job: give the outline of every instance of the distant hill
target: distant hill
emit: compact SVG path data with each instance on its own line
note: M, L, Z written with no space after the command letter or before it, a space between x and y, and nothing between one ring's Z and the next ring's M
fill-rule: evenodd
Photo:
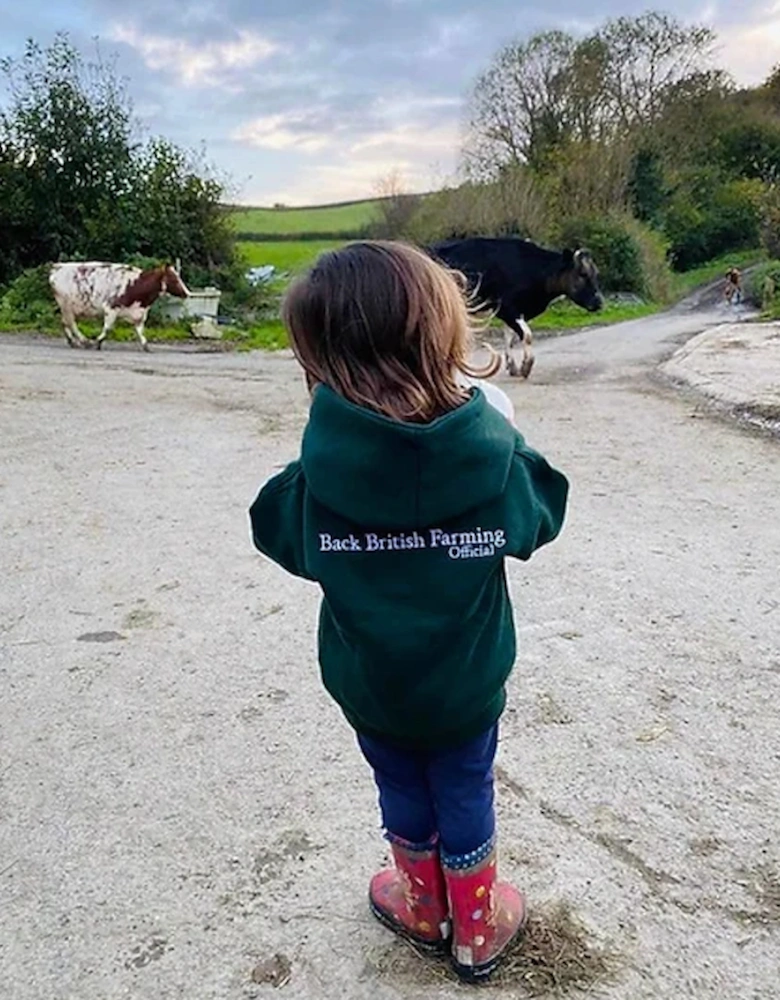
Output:
M378 218L380 198L318 206L287 208L270 208L231 206L230 210L239 240L255 240L287 238L333 239L358 237Z

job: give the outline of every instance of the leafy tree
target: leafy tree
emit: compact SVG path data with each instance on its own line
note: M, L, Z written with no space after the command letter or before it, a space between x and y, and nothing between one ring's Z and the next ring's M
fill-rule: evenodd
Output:
M641 146L634 155L631 164L627 187L632 210L637 219L649 223L657 223L660 219L662 209L667 199L667 186L662 158L658 150L648 146Z
M536 170L548 170L551 156L575 142L587 149L588 145L636 135L650 128L668 112L670 105L689 96L684 89L707 77L707 64L715 37L709 28L686 25L669 15L650 13L635 18L621 17L608 21L601 29L581 40L561 31L544 32L500 50L488 70L477 79L471 98L465 160L475 180L491 179L506 165L527 165Z
M133 188L133 123L129 102L111 67L101 61L86 65L64 35L59 35L46 51L31 40L19 61L7 59L0 62L0 71L5 75L11 95L10 107L0 116L0 129L7 144L14 150L18 163L23 164L26 183L40 233L41 251L52 257L83 253L87 221L102 214L113 215Z
M115 64L104 60L98 48L95 59L88 62L62 33L45 49L30 40L21 58L0 60L0 73L5 77L10 100L0 114L0 281L6 281L22 268L64 258L101 258L121 261L138 254L153 258L181 259L184 264L214 268L237 263L228 219L220 206L224 187L198 161L166 140L144 140L122 80L117 75Z
M730 175L736 178L756 178L768 182L780 179L780 121L762 120L752 120L748 118L718 133L715 143L715 153L724 170Z

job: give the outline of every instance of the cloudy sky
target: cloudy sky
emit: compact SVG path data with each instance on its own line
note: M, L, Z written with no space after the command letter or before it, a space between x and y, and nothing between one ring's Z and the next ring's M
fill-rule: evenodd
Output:
M59 29L87 51L97 35L104 51L117 53L121 73L127 77L137 111L149 129L190 147L204 143L210 160L232 177L238 201L257 204L309 204L372 196L378 179L399 170L410 189L426 190L451 177L455 168L464 96L498 47L520 36L554 27L581 33L608 16L637 14L653 7L652 0L603 0L595 5L571 0L449 0L178 0L172 4L153 0L0 0L0 56L18 54L29 35L46 44ZM720 34L718 61L744 83L759 82L780 59L780 0L677 0L673 6L679 18L711 24Z

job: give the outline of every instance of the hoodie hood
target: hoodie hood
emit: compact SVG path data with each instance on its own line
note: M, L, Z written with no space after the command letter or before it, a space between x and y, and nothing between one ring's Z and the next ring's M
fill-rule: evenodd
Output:
M457 517L502 495L506 486L518 437L514 428L488 402L482 390L474 388L470 399L457 409L427 424L402 423L351 403L322 384L316 388L302 446L301 461L306 482L313 497L321 504L355 525L393 529L421 528Z

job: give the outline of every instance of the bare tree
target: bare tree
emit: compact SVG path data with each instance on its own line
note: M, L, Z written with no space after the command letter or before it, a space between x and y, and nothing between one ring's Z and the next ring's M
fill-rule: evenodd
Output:
M700 74L707 67L716 39L715 33L708 26L687 26L672 16L657 12L650 12L637 17L620 17L609 21L594 37L601 41L608 56L605 84L616 125L626 130L654 123L662 109L667 92L691 76Z
M650 13L634 18L623 17L610 20L596 33L579 40L564 32L546 32L502 49L486 72L476 82L470 103L464 162L469 178L479 181L492 180L506 167L525 165L545 173L558 152L571 144L603 143L654 124L667 107L670 97L684 82L705 73L715 37L710 28L685 25L669 15Z
M576 48L576 40L566 33L555 31L536 35L526 42L508 46L499 52L490 68L476 82L469 110L467 149L469 174L474 179L492 178L501 167L540 164L545 153L563 139L567 123L565 111L573 54Z
M395 239L406 235L412 219L420 205L421 199L419 195L409 193L404 176L400 170L396 168L375 183L374 190L379 202L380 220L372 227L375 238Z

